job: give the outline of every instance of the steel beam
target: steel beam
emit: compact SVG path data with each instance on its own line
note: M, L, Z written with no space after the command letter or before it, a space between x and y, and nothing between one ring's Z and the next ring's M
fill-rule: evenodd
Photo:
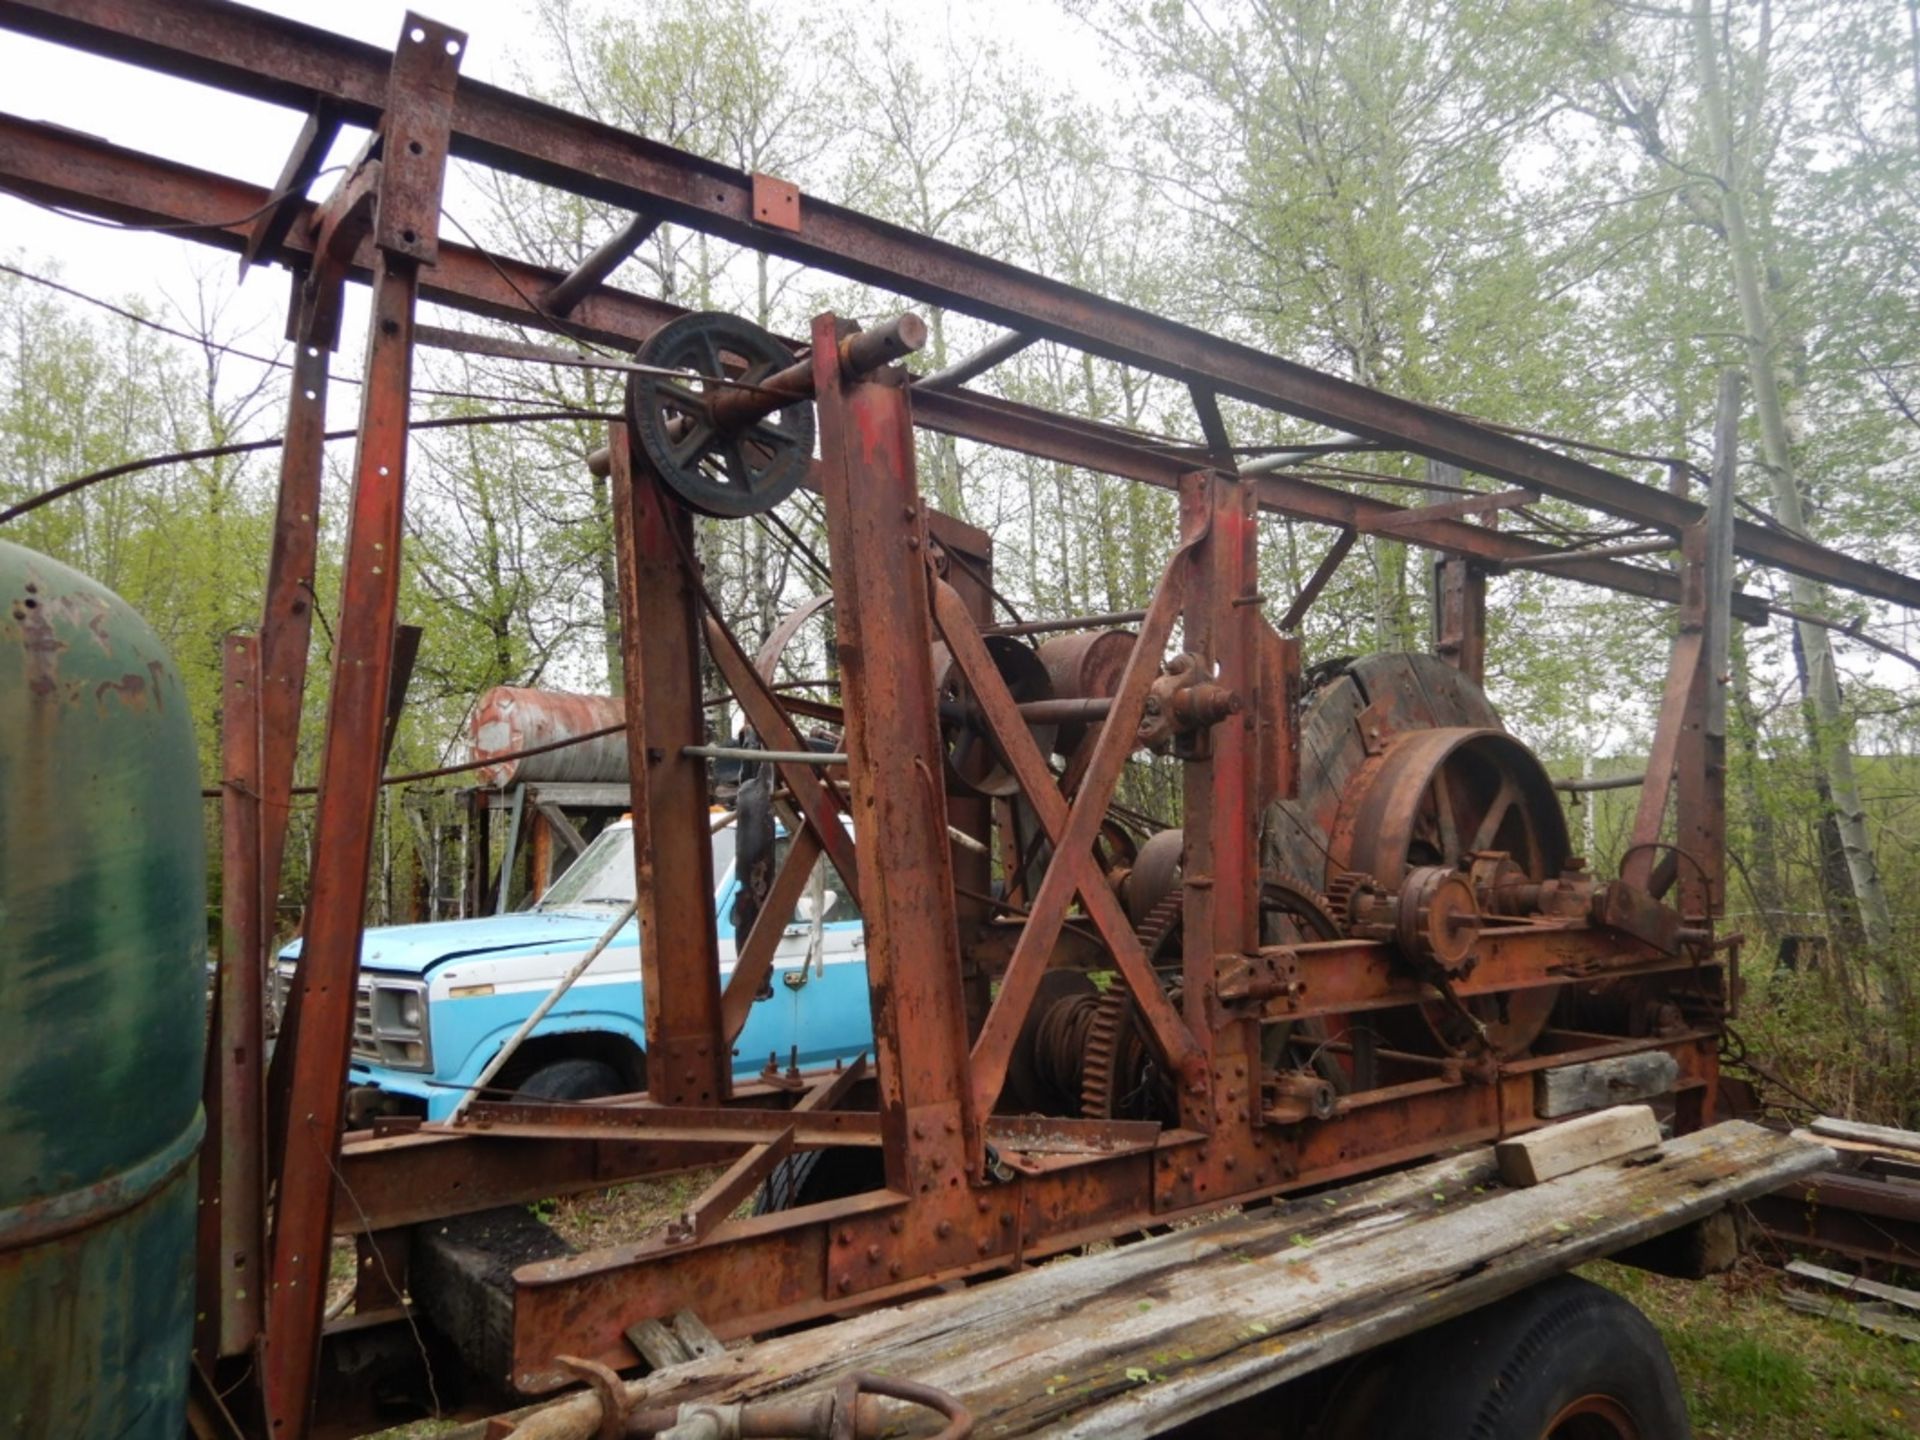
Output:
M361 411L315 832L315 854L306 937L280 1045L287 1049L285 1111L266 1328L265 1391L270 1422L281 1440L306 1434L312 1411L326 1285L336 1166L355 1009L355 987L381 769L380 743L386 710L397 611L418 266L437 222L448 113L463 34L410 14L393 56L383 129L388 151L410 153L414 164L384 167L379 228L404 231L376 259Z
M1703 506L1445 411L1369 389L813 197L801 196L793 229L756 220L752 175L501 89L469 81L459 85L452 120L453 155L590 198L649 213L772 254L1359 436L1675 532L1704 518ZM371 123L384 105L388 52L320 29L215 0L0 0L0 25L303 111L329 99L349 123ZM1895 603L1920 609L1920 580L1831 550L1788 532L1738 521L1735 548L1751 559Z
M257 209L269 192L237 181L143 155L50 126L0 115L0 181L40 199L112 218L148 223L211 222ZM1207 463L1204 454L1151 444L1128 432L974 392L915 388L915 420L924 428L1170 489L1181 475ZM528 303L562 279L559 272L443 242L438 264L422 276L421 298L479 315L572 334L628 348L685 312L669 303L602 286L588 293L563 324ZM1546 569L1582 582L1673 604L1680 596L1672 574L1628 566L1453 520L1438 520L1407 527L1400 538L1416 544L1474 556L1493 565ZM1261 475L1259 506L1270 513L1353 529L1398 517L1406 507L1293 477ZM194 237L222 248L237 249L244 243L245 226L211 226ZM1735 594L1732 613L1747 623L1766 623L1767 605L1757 596ZM365 280L372 262L370 242L356 257L349 276ZM305 254L298 225L281 248L295 260Z
M221 945L215 988L205 1090L208 1140L200 1164L196 1353L210 1374L219 1358L245 1353L259 1337L262 1317L262 1276L266 1266L264 1127L264 975L267 917L262 915L260 876L260 650L256 637L235 633L223 640L222 737L222 848Z
M290 374L290 396L281 455L275 517L259 626L260 825L259 836L264 945L274 937L310 649L325 444L324 438L332 337L320 333L321 317L338 314L344 282L340 269L321 263L304 282L296 274L293 283L295 353Z
M932 631L925 570L927 525L916 483L912 422L906 390L876 381L843 379L837 320L822 314L813 323L814 386L837 624L853 813L862 854L887 857L863 872L860 898L866 929L888 1184L906 1193L942 1186L964 1167L974 1101L967 1085L967 1032L943 780L944 754L928 660Z
M633 450L626 425L614 425L610 443L622 654L627 694L627 745L632 791L633 845L650 1093L662 1104L711 1105L727 1098L730 1048L722 1036L717 935L707 906L687 900L714 894L706 766L681 752L707 738L701 701L700 584L694 565L691 515Z

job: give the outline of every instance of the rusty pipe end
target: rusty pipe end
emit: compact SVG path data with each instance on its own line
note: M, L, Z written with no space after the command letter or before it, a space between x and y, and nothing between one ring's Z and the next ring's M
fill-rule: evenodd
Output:
M930 332L926 320L914 312L903 312L891 319L842 339L840 350L843 368L852 376L862 375L923 349Z

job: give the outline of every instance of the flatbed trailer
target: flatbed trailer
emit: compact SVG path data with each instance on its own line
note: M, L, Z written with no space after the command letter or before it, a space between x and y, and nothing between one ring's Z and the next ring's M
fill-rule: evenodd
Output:
M300 112L306 120L273 188L161 159L64 127L0 114L0 185L62 210L174 232L289 271L293 368L260 630L224 643L222 942L206 1078L193 1336L198 1421L273 1440L374 1429L372 1374L423 1361L506 1404L635 1367L673 1316L729 1342L817 1325L675 1374L752 1395L856 1342L964 1389L990 1426L1155 1428L1335 1355L1433 1323L1579 1261L1788 1179L1822 1148L1715 1125L1721 1027L1737 995L1738 935L1724 935L1726 694L1730 627L1771 613L1735 583L1736 555L1896 604L1920 605L1920 580L1734 515L1738 385L1724 374L1709 467L1644 457L1661 486L1601 467L1595 447L1551 442L1360 386L461 75L465 33L411 13L391 51L222 0L0 0L0 26ZM361 939L387 740L406 696L396 664L415 352L423 346L623 373L627 403L580 469L612 505L645 1015L644 1094L471 1098L454 1123L347 1133L345 1086L362 1019ZM1675 607L1630 843L1605 869L1575 853L1553 779L1484 693L1488 584L1531 568ZM1034 619L999 615L991 535L930 508L916 477L921 430L1171 492L1165 531L1132 537L1158 569L1138 611ZM269 1066L263 996L307 686L329 369L349 283L372 288L301 957ZM626 254L665 222L1008 329L977 354L937 372L906 368L929 328L912 310L864 326L824 312L797 338L607 284ZM869 1062L807 1073L787 1056L741 1083L732 1054L798 898L824 860L862 911L875 1043ZM661 1236L453 1274L436 1301L439 1238L459 1216L706 1165L726 1167ZM709 662L756 733L791 846L777 865L765 816L763 894L723 984L710 910L709 762L703 695ZM829 582L750 652L706 588L693 517L756 519L803 486L819 498ZM1367 535L1433 549L1433 649L1307 665L1299 625L1346 555ZM441 190L454 159L632 212L629 223L567 273L441 238ZM1184 440L1021 404L970 382L1040 341L1163 377L1192 403ZM1656 1101L1673 1135L1663 1153L1507 1193L1476 1150L1621 1100ZM1426 461L1427 501L1407 506L1292 472L1305 459L1395 451ZM1498 524L1550 494L1657 539L1552 544ZM831 603L837 673L810 699L775 682L782 648ZM1144 822L1117 798L1140 751L1178 768L1182 825ZM1312 574L1281 577L1260 544L1266 514L1336 531ZM422 301L618 355L417 324ZM326 199L306 195L345 125L369 136ZM350 1314L328 1315L329 1255L344 1242L358 1251ZM1633 1436L1630 1418L1594 1412L1592 1434ZM1239 1218L1122 1244L1235 1207Z
M970 1415L976 1436L1141 1437L1159 1435L1430 1328L1503 1302L1591 1260L1622 1256L1821 1169L1834 1153L1822 1145L1741 1121L1728 1121L1629 1156L1594 1163L1530 1187L1505 1184L1492 1147L1480 1147L1415 1168L1222 1217L1193 1219L1136 1241L669 1366L619 1391L631 1412L763 1402L831 1388L859 1370L908 1377L951 1395ZM604 1391L595 1391L457 1431L461 1440L508 1433L520 1440L589 1440L601 1432ZM1303 1433L1314 1416L1282 1405L1283 1435ZM926 1434L940 1423L923 1415L901 1434Z

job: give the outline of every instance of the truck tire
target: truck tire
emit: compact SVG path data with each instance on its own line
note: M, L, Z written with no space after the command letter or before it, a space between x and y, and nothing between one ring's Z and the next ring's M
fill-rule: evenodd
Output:
M1314 1433L1315 1440L1689 1440L1691 1430L1677 1378L1659 1333L1635 1307L1611 1292L1577 1277L1563 1275L1492 1306L1418 1333L1359 1362L1335 1390Z
M553 1062L535 1071L514 1094L520 1099L551 1101L589 1100L620 1093L623 1088L621 1078L614 1068L602 1061L582 1058L572 1058Z
M885 1186L884 1162L879 1150L870 1148L845 1148L836 1150L810 1150L789 1156L777 1164L756 1195L753 1214L765 1215L833 1199L841 1199Z

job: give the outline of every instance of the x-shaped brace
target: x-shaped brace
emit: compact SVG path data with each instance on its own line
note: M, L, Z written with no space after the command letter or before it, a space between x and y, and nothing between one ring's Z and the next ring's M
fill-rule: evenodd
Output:
M1189 1085L1204 1081L1205 1053L1167 998L1118 899L1096 863L1093 852L1117 781L1134 745L1145 702L1184 598L1193 551L1206 536L1204 528L1188 536L1174 553L1154 592L1078 793L1071 805L1061 791L958 593L930 572L934 618L1001 751L1054 847L990 1011L972 1050L975 1114L990 1115L1003 1087L1012 1051L1046 969L1068 909L1077 894L1109 948L1162 1059Z

